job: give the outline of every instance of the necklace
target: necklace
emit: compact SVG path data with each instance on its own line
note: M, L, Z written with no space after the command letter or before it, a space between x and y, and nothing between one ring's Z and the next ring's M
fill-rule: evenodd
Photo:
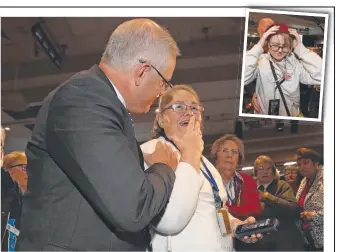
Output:
M274 62L277 66L280 71L282 72L282 77L280 77L286 80L287 80L291 79L291 75L292 74L288 73L287 68L286 57L283 61L283 65L282 65L276 61L275 60L272 56L272 58Z
M281 71L282 73L282 75L285 80L289 80L292 77L290 73L287 72L287 68L286 59L284 59L283 64L283 66L280 64L276 62L276 64Z

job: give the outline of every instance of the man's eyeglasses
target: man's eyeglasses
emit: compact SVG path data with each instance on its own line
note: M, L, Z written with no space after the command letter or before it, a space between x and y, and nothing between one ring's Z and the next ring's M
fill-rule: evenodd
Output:
M168 109L171 109L176 112L182 113L187 111L187 109L190 109L193 114L197 115L201 114L204 110L205 109L201 106L196 104L193 104L189 106L183 103L175 103L177 104L173 104L164 109L163 112Z
M169 88L173 88L173 86L160 72L160 71L151 64L150 65L157 73L162 79L164 82L165 87L164 87L166 91ZM146 61L141 59L138 61L142 64L147 62Z
M233 157L234 156L239 155L239 151L235 149L230 149L224 148L219 151L221 152L225 152L227 154L231 153Z
M269 46L271 50L275 52L279 51L280 47L284 53L285 51L285 53L290 51L290 48L288 47L284 47L274 44L270 44Z
M7 169L7 171L12 170L14 168L18 168L24 171L26 171L26 166L28 165L24 164L19 164L12 166Z
M257 170L261 172L265 172L264 171L269 173L270 172L272 171L272 167L268 167L266 168L262 167L258 167Z

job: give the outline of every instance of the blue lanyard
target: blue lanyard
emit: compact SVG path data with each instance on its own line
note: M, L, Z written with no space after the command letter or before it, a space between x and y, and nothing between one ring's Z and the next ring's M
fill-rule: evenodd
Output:
M216 209L221 209L223 205L222 206L222 201L220 196L219 193L219 189L215 180L210 171L205 163L201 157L201 161L203 166L208 174L207 174L202 170L204 169L200 169L205 177L210 183L212 188L215 205Z
M234 182L234 198L232 199L229 192L228 192L226 184L225 187L224 185L226 191L228 200L231 206L232 205L236 205L237 201L237 196L238 198L237 191L237 183L235 175L234 176L233 178Z
M219 189L215 180L213 176L202 158L201 157L201 162L206 171L206 172L202 169L200 169L203 174L208 181L210 182L212 189L215 202L215 206L217 210L218 209L222 208L222 201L220 196L219 195ZM161 135L169 142L171 143L178 149L174 142L169 139L168 138L165 134Z
M213 186L215 190L219 192L219 190L217 184L215 180L205 163L201 157L201 160L202 164L206 171L206 172L201 169L199 170L201 170L203 174L206 178L211 184L212 188ZM207 171L207 175L206 173Z

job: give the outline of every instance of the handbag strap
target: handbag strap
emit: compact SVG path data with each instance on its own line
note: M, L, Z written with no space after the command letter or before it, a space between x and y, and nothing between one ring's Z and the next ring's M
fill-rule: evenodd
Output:
M290 112L288 107L282 90L281 85L285 80L284 78L280 83L277 79L276 72L275 74L275 69L271 61L269 61L270 65L273 75L274 79L275 79L276 85L279 91L284 105L286 110L287 115L290 116Z

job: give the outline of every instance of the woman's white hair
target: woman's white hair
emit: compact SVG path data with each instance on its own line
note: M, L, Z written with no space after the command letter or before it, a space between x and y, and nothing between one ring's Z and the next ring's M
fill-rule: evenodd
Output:
M102 60L116 69L129 70L139 64L139 60L143 60L148 62L157 68L163 70L168 66L170 60L180 55L179 49L176 43L168 31L150 19L141 18L143 19L134 19L123 23L118 26L111 35L105 49L102 58Z

